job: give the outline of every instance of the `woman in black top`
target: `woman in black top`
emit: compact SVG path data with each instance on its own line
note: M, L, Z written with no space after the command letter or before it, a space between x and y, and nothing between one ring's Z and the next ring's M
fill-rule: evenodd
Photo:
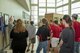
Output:
M25 53L25 51L27 44L26 38L28 37L28 33L23 24L22 20L20 19L18 19L15 26L11 32L10 35L11 40L12 38L11 47L13 51L13 53Z
M60 49L59 53L73 53L74 49L74 31L72 27L72 22L69 15L64 15L63 18L63 23L65 26L65 30L64 28L61 34L61 39L59 45L60 45Z

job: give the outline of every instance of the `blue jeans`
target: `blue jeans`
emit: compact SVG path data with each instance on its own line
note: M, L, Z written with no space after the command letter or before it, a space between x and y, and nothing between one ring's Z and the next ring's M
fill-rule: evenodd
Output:
M74 53L79 53L79 50L80 42L75 42L74 45Z
M36 53L40 53L41 49L43 49L43 53L47 53L48 41L43 41L45 42L39 42Z

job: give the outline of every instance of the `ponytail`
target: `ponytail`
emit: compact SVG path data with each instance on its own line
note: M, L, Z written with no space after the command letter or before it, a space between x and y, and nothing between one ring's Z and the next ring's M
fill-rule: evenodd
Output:
M72 21L69 15L64 15L63 18L66 22L68 24L69 24L70 29L72 29Z
M49 28L48 23L48 21L44 18L43 17L42 22L44 25L45 23L45 27L48 28Z

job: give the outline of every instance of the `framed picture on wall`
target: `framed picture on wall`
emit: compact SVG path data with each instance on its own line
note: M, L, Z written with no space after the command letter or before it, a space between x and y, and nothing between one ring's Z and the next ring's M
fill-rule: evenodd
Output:
M22 13L23 17L23 19L26 19L24 10Z
M4 21L5 25L8 25L9 15L8 14L4 14Z
M0 15L0 31L2 27L1 25L2 19Z
M2 12L0 12L0 16L2 16Z
M25 20L30 21L30 15L27 13L23 11L22 14L23 15L23 19L27 19Z

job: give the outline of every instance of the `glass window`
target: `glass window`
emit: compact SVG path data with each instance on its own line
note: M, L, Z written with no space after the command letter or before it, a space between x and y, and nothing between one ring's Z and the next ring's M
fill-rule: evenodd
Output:
M68 4L67 6L63 6L63 11L66 10L68 10Z
M47 3L47 7L55 7L55 3Z
M77 21L79 21L80 23L80 14L79 12Z
M39 16L44 16L45 14L45 12L41 12L40 11Z
M57 6L60 6L65 4L68 3L68 0L57 0Z
M63 11L63 14L68 14L68 11Z
M45 11L44 13L40 12L39 15L40 16L44 16L45 15Z
M57 6L61 6L62 5L62 1L61 1L57 3Z
M57 3L61 1L63 0L57 0Z
M55 9L47 8L47 13L55 13Z
M61 11L56 12L59 14L63 14L63 12Z
M39 7L46 7L46 3L39 3Z
M68 2L68 0L63 0L63 4L69 3Z
M70 1L74 1L76 0L72 0Z
M47 0L47 7L55 7L55 0Z
M47 10L44 8L39 8L39 12L45 12Z
M58 8L57 7L57 12L62 11L62 7Z
M57 8L57 12L60 12L60 14L63 13L64 14L68 14L68 5L64 6L59 8Z
M38 0L31 0L31 4L38 4Z
M40 20L46 16L39 16L38 20L39 19Z
M31 15L31 21L34 21L34 17L35 16Z
M44 15L46 11L46 9L44 8L39 8L39 15Z
M39 0L40 4L41 2L46 3L46 0Z
M31 10L38 10L38 7L36 6L31 6Z
M80 13L78 15L80 18Z
M75 8L80 8L80 2L77 2L72 4L72 9Z
M46 0L39 0L39 7L46 7Z
M76 13L76 14L80 13L80 8L76 8L78 9L72 9L72 14Z
M38 16L35 16L31 15L31 20L32 22L33 20L35 25L36 24L38 23ZM34 21L34 20L35 20L36 21Z
M38 16L34 16L34 21L35 19L34 24L38 24Z
M47 0L47 2L51 3L55 3L55 0Z
M38 15L38 11L31 11L31 15Z

